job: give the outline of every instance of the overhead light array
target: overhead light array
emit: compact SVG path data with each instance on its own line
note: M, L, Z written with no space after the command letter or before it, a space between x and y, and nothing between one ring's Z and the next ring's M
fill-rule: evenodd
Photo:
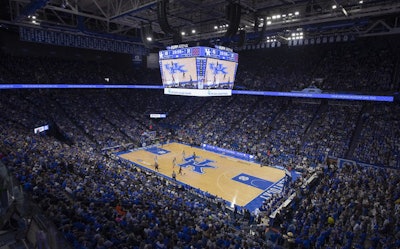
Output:
M229 27L229 24L221 24L223 25L215 26L213 27L216 29L224 29Z
M38 20L37 21L37 16L33 15L29 15L28 18L32 24L39 25L40 24Z
M297 18L300 14L299 10L294 12L291 12L283 14L276 14L269 16L266 17L267 21L266 23L267 25L271 25L276 22L285 22L290 21L295 18Z
M267 43L276 42L277 41L276 36L268 36L267 35L266 40Z
M189 34L195 35L197 31L195 30L197 29L191 29L189 33L189 31L187 32L183 30L181 31L181 35L184 36L191 35Z
M304 33L302 32L294 32L286 39L291 40L302 40L304 37Z

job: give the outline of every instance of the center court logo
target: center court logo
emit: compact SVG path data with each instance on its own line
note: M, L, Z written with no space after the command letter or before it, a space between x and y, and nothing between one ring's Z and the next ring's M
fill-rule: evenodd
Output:
M207 159L200 162L197 162L193 156L191 157L185 158L185 163L181 164L178 165L184 168L191 167L192 167L192 171L196 172L197 173L202 174L206 173L202 170L205 168L217 168L216 166L210 165L210 163L214 163L214 161Z

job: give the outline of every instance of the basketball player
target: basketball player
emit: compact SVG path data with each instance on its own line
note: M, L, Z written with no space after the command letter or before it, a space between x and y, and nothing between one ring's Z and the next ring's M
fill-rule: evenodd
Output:
M174 157L172 162L173 166L173 169L175 167L176 163L176 157Z
M158 162L155 162L155 169L158 173L159 171L159 167Z
M172 173L172 177L175 181L176 179L176 174L174 170Z
M182 156L182 162L185 162L185 151L183 149Z
M196 162L196 154L197 153L193 152L193 161Z
M182 169L182 165L181 167L180 165L178 173L179 175L183 175Z

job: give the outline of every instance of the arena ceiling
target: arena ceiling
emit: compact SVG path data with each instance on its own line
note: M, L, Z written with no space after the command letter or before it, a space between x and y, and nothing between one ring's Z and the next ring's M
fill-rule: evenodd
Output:
M238 0L100 0L1 0L1 23L16 25L34 25L46 28L88 30L104 34L128 37L135 41L150 44L170 45L179 42L187 43L227 38L237 40L240 34L251 42L270 34L274 34L284 38L286 32L301 30L307 36L317 35L321 33L355 33L359 35L368 35L380 33L398 33L398 16L400 16L400 1L394 0ZM237 21L237 30L232 31L228 26ZM151 37L151 41L146 40Z

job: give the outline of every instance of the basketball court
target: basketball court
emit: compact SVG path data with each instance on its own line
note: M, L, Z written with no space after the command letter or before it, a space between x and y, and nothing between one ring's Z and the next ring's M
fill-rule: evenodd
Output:
M127 160L139 167L150 170L172 179L173 172L175 172L177 181L190 186L199 190L219 197L227 201L230 205L234 204L252 211L260 206L264 200L270 198L272 194L282 191L285 178L285 170L276 168L263 166L250 161L229 156L225 153L214 152L197 147L194 147L174 142L161 145L144 147L136 150L120 153L119 157ZM158 171L155 167L156 161L158 165ZM181 168L182 173L178 174Z

